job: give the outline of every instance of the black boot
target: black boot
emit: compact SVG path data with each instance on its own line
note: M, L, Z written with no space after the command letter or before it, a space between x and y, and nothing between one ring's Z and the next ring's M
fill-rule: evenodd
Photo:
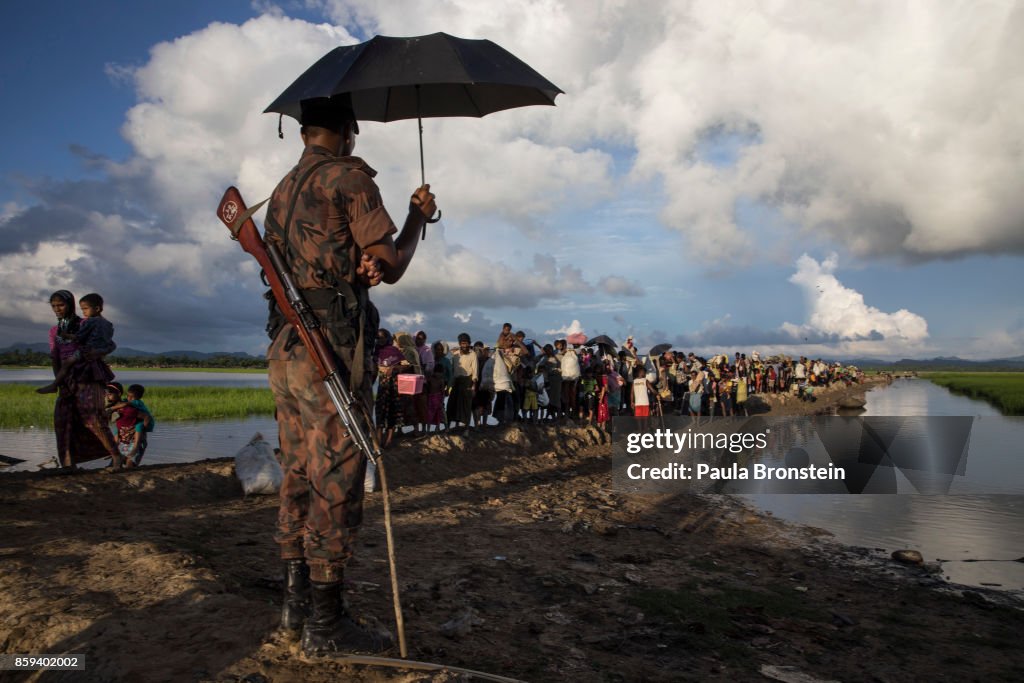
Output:
M391 648L393 643L389 636L369 630L358 623L349 616L344 609L342 593L342 582L340 581L328 583L311 582L312 612L306 620L302 633L301 646L304 654L310 656L336 654L376 654Z
M309 567L303 559L285 560L285 574L284 599L282 608L280 628L295 635L301 631L310 611L310 594Z

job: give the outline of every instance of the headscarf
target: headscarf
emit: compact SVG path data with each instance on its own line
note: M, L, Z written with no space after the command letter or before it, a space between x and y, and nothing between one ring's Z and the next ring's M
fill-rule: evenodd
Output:
M422 374L422 370L420 362L419 355L412 337L408 332L402 331L395 334L395 340L402 353L417 374Z
M76 304L74 296L69 290L58 290L53 293L48 300L52 302L55 299L59 299L66 304L66 309L68 313L67 317L59 319L57 325L58 329L58 333L69 332L74 333L78 331L81 319L76 312Z

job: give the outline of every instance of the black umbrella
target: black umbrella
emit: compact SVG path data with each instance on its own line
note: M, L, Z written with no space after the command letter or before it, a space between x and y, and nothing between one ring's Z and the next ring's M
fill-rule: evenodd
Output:
M597 346L603 350L608 354L614 354L618 346L612 339L605 335L599 335L585 342L585 346Z
M658 344L651 348L649 355L652 358L659 356L672 348L672 344L664 343L662 344Z
M377 36L363 43L335 48L314 64L284 91L265 111L300 118L302 100L345 94L350 96L352 109L357 119L383 122L415 118L419 120L421 179L425 183L422 141L422 118L441 117L481 117L497 111L531 105L552 105L561 90L515 56L491 41L456 38L444 33L404 38Z

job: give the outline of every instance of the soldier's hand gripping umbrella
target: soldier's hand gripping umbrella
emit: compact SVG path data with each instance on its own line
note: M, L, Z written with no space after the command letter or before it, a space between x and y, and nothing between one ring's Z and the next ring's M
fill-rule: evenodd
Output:
M511 53L491 41L457 38L443 33L408 38L379 36L359 44L335 48L315 63L276 98L265 111L299 119L303 99L344 97L358 120L385 122L417 118L419 131L421 184L425 184L422 119L440 117L481 117L494 112L531 105L552 105L561 90ZM440 220L440 213L429 222Z

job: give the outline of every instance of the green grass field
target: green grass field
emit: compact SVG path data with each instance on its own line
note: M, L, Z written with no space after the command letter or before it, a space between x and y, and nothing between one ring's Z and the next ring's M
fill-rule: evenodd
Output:
M242 373L267 374L267 368L227 368L181 367L146 367L124 366L113 363L110 368L117 370L148 372L164 372L168 373L179 372L229 373L228 374Z
M185 387L152 386L147 388L144 400L153 412L158 424L162 421L197 420L225 418L239 418L254 415L272 415L274 411L274 401L269 388ZM17 384L0 384L0 428L37 427L52 427L55 396L36 394L37 385Z
M984 400L996 406L1006 415L1024 416L1024 373L1012 372L943 372L941 373L920 373L920 376L948 389L954 393Z
M177 372L233 373L244 373L267 374L267 368L215 368L193 367L146 367L124 366L115 364L109 366L115 370L120 370L146 372L164 372L168 373ZM46 365L5 365L0 370L20 370L41 369L50 370L52 366Z

